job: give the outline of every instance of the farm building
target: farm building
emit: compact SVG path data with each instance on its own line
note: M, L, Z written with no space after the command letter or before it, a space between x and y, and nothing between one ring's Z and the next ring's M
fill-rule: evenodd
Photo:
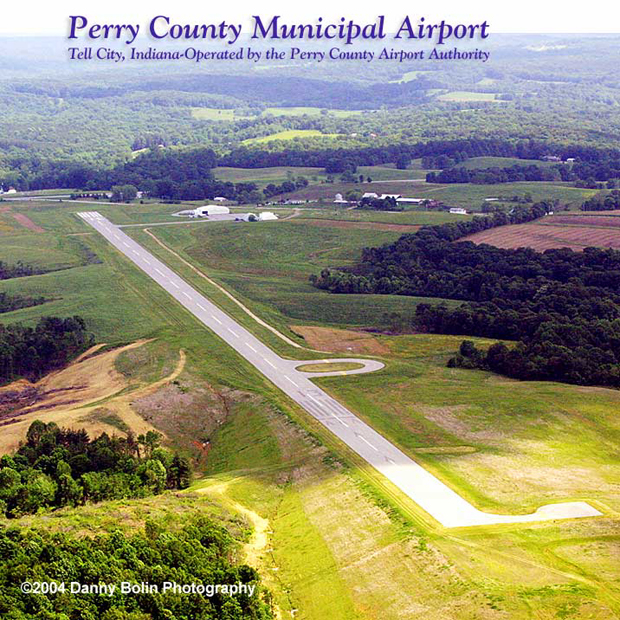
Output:
M397 203L410 204L421 204L424 200L425 199L417 198L407 198L401 197L397 199Z
M226 198L221 196L218 196L214 198L215 203L216 202L223 202L227 200Z
M458 214L463 215L467 214L467 213L466 209L462 208L456 208L454 207L449 209L449 213L454 214Z
M374 192L367 192L362 195L362 199L369 198L378 198L378 194Z
M392 198L398 201L398 200L403 197L399 194L382 194L379 198L382 200L389 199L387 198Z
M264 211L266 212L261 212L258 217L259 221L271 221L276 220L278 219L277 215L276 215L272 212Z
M206 217L214 215L221 215L230 213L230 209L227 207L219 205L207 205L196 208L194 211L194 217Z

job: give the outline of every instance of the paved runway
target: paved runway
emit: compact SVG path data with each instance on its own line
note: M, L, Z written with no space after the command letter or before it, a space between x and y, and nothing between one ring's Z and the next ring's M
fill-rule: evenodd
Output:
M481 512L437 478L414 461L310 380L307 373L296 370L297 366L315 361L286 360L278 355L187 283L170 269L98 212L82 212L77 215L95 229L206 326L226 342L274 384L395 485L444 527L454 527L597 516L602 514L584 501L543 506L531 515L497 515ZM365 364L369 360L355 360Z

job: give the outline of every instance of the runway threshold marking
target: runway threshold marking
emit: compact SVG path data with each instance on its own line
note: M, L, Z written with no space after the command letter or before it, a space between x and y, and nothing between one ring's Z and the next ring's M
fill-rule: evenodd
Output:
M334 413L328 409L327 408L327 413L330 415L343 425L348 428L349 425L347 424L342 420ZM315 402L318 406L324 410L326 409L326 406L322 403L309 394L307 394L308 398Z

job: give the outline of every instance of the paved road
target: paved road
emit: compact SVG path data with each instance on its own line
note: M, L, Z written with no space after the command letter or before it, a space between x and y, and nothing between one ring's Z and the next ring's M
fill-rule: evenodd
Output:
M316 361L287 360L278 355L187 283L174 272L116 226L97 212L84 212L78 214L84 221L95 229L206 326L213 331L287 395L395 485L444 527L455 527L594 516L602 514L583 501L543 506L531 515L495 515L480 511L392 444L381 435L311 381L308 374L297 370L298 366ZM368 365L367 370L380 369L383 365L379 362L365 360L355 360Z

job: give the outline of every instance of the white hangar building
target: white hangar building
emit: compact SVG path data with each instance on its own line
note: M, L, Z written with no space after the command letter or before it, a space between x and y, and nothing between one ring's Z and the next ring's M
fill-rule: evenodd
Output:
M220 215L229 214L230 210L228 207L219 205L207 205L196 208L193 213L195 217L205 217L213 215Z

